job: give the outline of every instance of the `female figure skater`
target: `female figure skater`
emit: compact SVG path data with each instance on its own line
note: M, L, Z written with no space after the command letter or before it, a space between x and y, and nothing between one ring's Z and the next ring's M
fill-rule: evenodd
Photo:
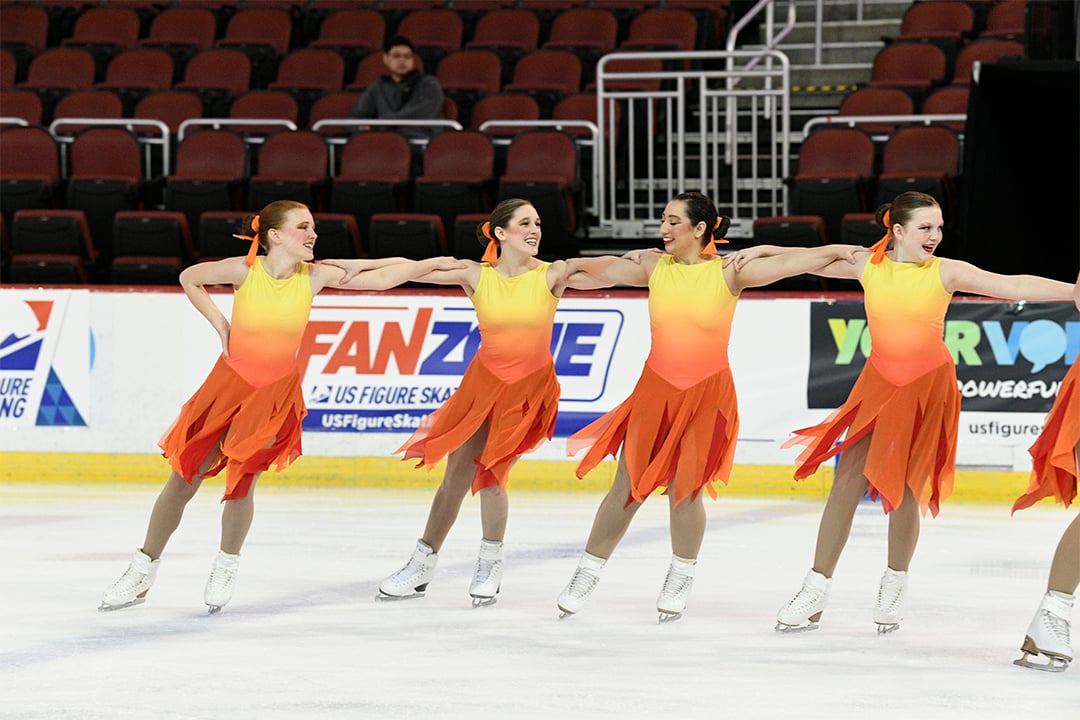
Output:
M1052 496L1067 508L1076 497L1078 470L1080 466L1080 362L1074 362L1061 384L1056 400L1047 417L1043 431L1029 450L1033 460L1033 469L1029 489L1013 505L1013 512L1029 507L1043 498ZM1074 656L1070 644L1070 620L1077 588L1080 584L1080 513L1062 533L1051 565L1047 590L1029 627L1021 648L1024 654L1015 664L1026 667L1051 671L1064 671ZM1080 276L1072 298L1080 309ZM1029 656L1045 655L1046 663L1029 662Z
M1074 285L1029 275L998 275L964 262L934 255L942 239L943 218L938 202L926 193L906 192L878 208L876 216L887 234L853 265L834 263L814 273L830 277L858 279L864 288L867 322L873 341L870 356L845 403L820 424L797 431L785 445L806 444L794 476L801 480L813 474L821 463L840 453L839 465L820 523L813 566L806 576L802 588L778 613L777 631L814 629L825 607L833 574L851 529L854 513L867 488L888 515L888 564L881 581L873 617L880 633L895 631L903 618L909 565L917 544L921 513L936 513L952 492L960 405L955 365L943 339L944 318L953 293L962 292L1012 300L1049 301L1071 299ZM755 261L742 265L746 259L785 251L781 248L761 247L743 251L734 264L749 268Z
M258 475L273 465L281 470L301 455L301 422L306 413L296 358L314 295L328 286L359 290L388 289L432 270L457 267L452 257L413 262L400 258L346 261L354 267L351 279L345 283L340 268L311 262L316 239L315 224L308 207L295 201L275 201L244 221L242 238L251 241L249 255L193 265L182 272L179 281L192 304L208 320L221 338L222 354L204 382L183 407L179 417L159 443L173 470L154 506L142 547L136 550L128 569L104 591L100 610L113 610L141 603L154 581L164 548L180 522L185 507L205 479L225 470L226 478L220 547L205 588L204 601L213 614L230 601L236 582L240 551L251 524L254 510L252 492ZM223 315L205 286L227 284L235 289L231 322ZM260 246L267 254L256 256Z
M524 199L506 199L494 207L489 220L478 227L477 238L488 247L480 263L463 259L459 269L434 272L422 277L423 282L462 286L477 311L481 344L454 394L430 416L398 451L429 470L447 457L445 474L433 500L424 530L409 561L379 584L378 600L421 598L433 576L438 555L468 491L479 494L483 536L469 592L475 608L496 602L503 573L503 541L508 517L507 483L512 464L553 435L560 394L550 347L556 305L567 286L583 289L601 287L597 281L575 270L578 264L597 260L542 262L537 257L541 235L540 219L533 205Z
M738 428L737 403L727 352L732 319L739 292L836 262L852 261L856 247L835 245L789 253L753 263L737 274L734 267L725 268L715 249L731 222L720 216L711 200L699 192L687 192L674 197L663 211L660 230L666 253L652 252L583 267L584 271L609 284L648 286L652 345L637 385L626 401L569 438L568 453L590 448L576 468L581 478L608 455L619 455L615 482L600 504L582 558L556 603L564 617L578 612L597 585L602 570L643 502L654 491L662 487L669 497L672 560L656 604L662 620L678 619L686 606L705 529L706 514L701 494L703 488L716 499L715 481L727 482L733 461Z

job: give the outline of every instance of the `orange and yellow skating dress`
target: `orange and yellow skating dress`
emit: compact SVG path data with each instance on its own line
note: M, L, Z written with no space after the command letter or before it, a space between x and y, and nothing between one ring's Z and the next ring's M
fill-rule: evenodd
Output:
M397 452L405 452L404 459L419 459L417 466L430 469L474 435L487 421L487 438L481 454L475 458L476 468L472 483L472 493L489 486L506 487L511 467L517 459L553 436L561 391L555 372L550 347L557 300L547 285L548 262L516 277L504 277L486 262L480 268L480 279L471 299L478 316L481 344L455 392L438 410L426 417L419 428Z
M1044 429L1029 450L1033 460L1033 469L1028 490L1014 502L1013 511L1029 507L1043 498L1052 496L1067 508L1076 497L1078 472L1075 449L1080 439L1080 362L1074 362L1061 384L1054 404L1047 416Z
M727 350L737 297L729 291L720 259L690 265L678 264L670 254L660 258L649 279L649 303L651 348L640 377L630 396L617 407L573 435L567 443L571 455L588 448L576 471L580 479L607 456L615 456L622 445L631 483L631 492L625 504L642 501L659 487L674 493L677 505L688 497L695 498L703 487L716 498L715 481L728 483L738 432L737 400Z
M215 476L224 468L226 472L225 501L246 497L256 474L275 466L279 471L301 455L302 421L306 413L296 355L309 317L313 296L308 265L301 262L299 271L287 279L277 280L268 275L257 257L242 285L235 291L229 342L229 360L221 356L202 385L183 406L179 416L159 443L172 468L190 483L205 460L213 455L220 440L221 448L203 477Z
M885 513L901 505L907 485L924 513L928 508L934 516L953 490L960 401L954 361L943 340L944 318L952 296L942 284L939 257L923 263L897 263L886 256L878 265L868 261L861 277L868 326L872 342L870 356L844 404L819 425L798 430L784 446L807 445L797 460L796 480L813 475L821 463L871 434L864 472L873 498L881 498Z

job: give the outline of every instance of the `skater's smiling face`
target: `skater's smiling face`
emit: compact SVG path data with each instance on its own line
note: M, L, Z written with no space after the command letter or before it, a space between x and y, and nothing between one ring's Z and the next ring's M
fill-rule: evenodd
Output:
M707 228L706 223L702 221L695 224L691 220L687 203L681 200L673 200L665 207L661 220L660 234L666 251L678 257L699 255L704 245L704 239Z
M317 237L315 230L315 222L309 209L305 207L298 207L289 210L280 226L270 229L267 234L272 246L276 244L286 251L303 261L311 261L313 257L313 250Z
M524 204L515 210L509 221L505 225L496 227L494 232L500 244L501 251L505 253L509 251L531 256L535 256L538 252L540 240L542 235L540 218L534 207L530 204Z
M937 247L942 240L943 220L941 208L936 205L916 208L903 222L892 222L891 229L894 237L893 244L893 259L898 262L924 262L932 258Z

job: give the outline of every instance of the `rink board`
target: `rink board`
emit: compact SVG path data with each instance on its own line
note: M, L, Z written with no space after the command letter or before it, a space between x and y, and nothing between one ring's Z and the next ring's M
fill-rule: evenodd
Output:
M162 483L167 476L170 466L158 455L110 453L34 453L0 452L0 483L84 483L113 484ZM260 486L371 487L434 488L442 476L442 463L429 473L397 458L361 458L304 456L283 472L267 472L260 479ZM833 467L824 467L806 480L796 482L792 477L793 467L778 465L735 465L728 487L718 487L721 495L777 497L788 496L794 499L825 498L833 478ZM610 485L615 473L615 462L604 462L582 480L574 475L574 461L521 460L511 474L510 487L517 490L604 492ZM1011 502L1027 488L1028 472L1018 472L960 469L956 474L953 501Z

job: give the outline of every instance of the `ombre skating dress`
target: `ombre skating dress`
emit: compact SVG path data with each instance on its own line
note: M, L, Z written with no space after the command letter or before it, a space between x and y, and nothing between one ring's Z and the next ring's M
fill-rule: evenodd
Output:
M496 485L505 489L513 462L553 436L560 394L550 347L557 300L547 285L548 262L513 278L500 275L490 264L482 263L480 279L471 299L478 316L481 344L455 392L438 410L426 417L419 428L397 452L405 452L403 460L418 459L417 467L431 468L473 436L486 421L488 433L484 447L475 461L476 467L472 482L472 493Z
M235 291L229 342L229 360L221 356L202 385L183 406L179 416L158 444L174 470L190 483L221 441L221 450L203 476L208 478L226 470L226 501L246 497L256 474L275 466L279 471L301 455L302 419L307 415L297 360L298 351L309 316L313 296L308 265L302 262L297 273L280 281L269 276L257 256L243 284Z
M674 494L675 504L697 496L703 487L715 499L715 481L726 484L732 467L739 423L736 394L727 354L731 325L737 300L727 286L720 258L691 265L678 264L670 254L660 258L649 279L649 303L651 348L640 377L630 396L617 407L573 435L567 443L571 455L588 448L576 471L580 479L607 456L615 457L622 445L632 488L625 504L642 501L658 488Z
M864 472L873 498L880 497L885 513L901 505L906 487L910 488L922 511L937 515L941 503L951 495L954 479L960 400L954 361L943 339L944 318L952 298L941 281L939 257L923 263L898 263L885 256L878 265L867 261L861 279L871 344L871 354L844 404L819 425L797 430L784 447L798 444L807 446L798 458L795 479L803 479L813 474L823 462L871 434Z

